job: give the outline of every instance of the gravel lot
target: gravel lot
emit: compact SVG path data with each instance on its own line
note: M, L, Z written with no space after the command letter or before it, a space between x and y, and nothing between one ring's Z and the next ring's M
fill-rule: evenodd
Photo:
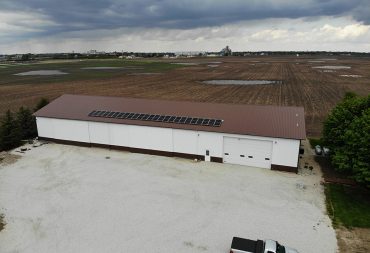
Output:
M301 252L336 252L337 242L329 217L325 213L323 189L319 183L320 175L303 174L299 175L254 168L214 163L196 162L184 159L153 156L93 148L86 148L53 144L47 144L27 151L18 161L10 165L0 165L0 213L4 213L6 225L4 230L0 232L0 253L17 252L64 252L201 252L228 253L232 237L237 236L255 239L270 238L297 249Z

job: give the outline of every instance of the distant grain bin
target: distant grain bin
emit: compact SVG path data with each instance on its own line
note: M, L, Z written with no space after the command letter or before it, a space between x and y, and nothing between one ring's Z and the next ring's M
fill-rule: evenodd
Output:
M220 55L223 56L231 56L232 54L232 52L230 48L228 47L230 46L227 46L221 50Z

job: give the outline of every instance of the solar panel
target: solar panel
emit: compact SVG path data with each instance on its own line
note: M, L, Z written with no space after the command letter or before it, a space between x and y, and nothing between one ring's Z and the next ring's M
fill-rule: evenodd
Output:
M181 117L180 121L179 122L180 124L184 124L187 118L188 117Z
M175 123L179 123L179 122L181 118L182 117L176 117L174 120Z
M148 120L148 119L150 115L148 114L144 114L143 118L141 119L144 120Z
M133 119L132 118L134 115L134 113L129 113L129 115L125 118L129 119Z
M161 115L154 115L153 119L151 120L156 121L157 121L160 116Z
M96 117L100 117L106 112L104 111L97 111L95 115Z
M141 119L146 115L144 114L140 114L137 119L139 120L143 120Z
M141 120L150 121L162 122L171 123L182 124L207 126L220 127L223 121L219 119L211 119L197 118L182 116L163 115L153 114L122 112L111 111L97 110L92 110L87 116L94 117L103 117L123 119Z
M209 124L209 119L204 119L202 123L203 126L208 126Z
M91 112L87 115L89 116L93 116L94 117L96 113L95 109L94 111Z
M172 121L173 123L176 117L177 116L171 116L168 122L172 123Z
M216 120L216 121L214 125L214 126L218 127L221 126L222 120Z
M191 122L189 123L193 125L196 124L197 120L198 122L198 118L192 118Z
M195 124L198 125L202 125L202 123L204 119L203 118L199 118L196 122Z
M149 121L153 120L153 119L155 115L149 115L148 120L151 120Z
M125 113L122 112L118 114L117 118L118 118L122 119L125 114Z
M168 122L171 117L172 116L165 116L163 120L163 122Z
M129 113L123 113L125 114L120 117L123 119L127 119L127 117L131 114Z

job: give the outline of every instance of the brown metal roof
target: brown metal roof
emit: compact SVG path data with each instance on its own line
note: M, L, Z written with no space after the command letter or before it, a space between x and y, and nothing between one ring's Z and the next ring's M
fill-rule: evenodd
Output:
M163 127L181 129L238 134L272 137L277 137L291 139L306 139L304 112L303 107L262 106L191 102L140 99L121 97L88 96L82 95L62 95L43 108L36 112L34 116L41 117L80 120L135 125ZM89 117L88 114L94 110L103 110L167 115L223 119L222 125L217 127L181 124L158 122L136 120L94 117Z

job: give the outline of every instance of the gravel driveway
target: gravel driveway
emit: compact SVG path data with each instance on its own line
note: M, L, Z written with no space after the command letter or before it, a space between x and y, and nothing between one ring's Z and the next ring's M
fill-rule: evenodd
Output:
M299 175L243 166L201 162L196 162L184 159L153 156L93 148L86 148L53 144L48 144L27 151L16 163L9 165L0 165L0 211L5 217L6 227L0 234L0 252L36 252L40 253L59 252L63 253L76 252L198 252L227 253L233 236L260 239L270 238L297 249L301 252L313 253L322 252L329 253L336 252L337 244L334 231L329 218L325 213L323 189L319 182L321 176L312 174Z

